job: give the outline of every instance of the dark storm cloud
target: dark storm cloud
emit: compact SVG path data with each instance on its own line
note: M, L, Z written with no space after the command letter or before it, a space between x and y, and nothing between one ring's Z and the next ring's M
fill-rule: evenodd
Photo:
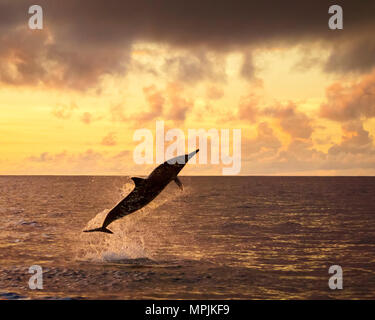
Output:
M322 37L332 39L339 35L328 29L328 9L333 1L301 1L297 0L275 1L199 1L195 0L187 1L166 0L162 1L139 0L135 1L102 0L78 1L69 0L62 2L45 2L46 16L50 13L49 23L59 26L61 33L72 30L68 36L70 40L99 43L120 42L127 38L140 38L144 40L161 41L178 44L183 46L199 44L213 46L220 48L227 45L238 45L260 43L272 40L296 41L307 38L313 39ZM373 21L375 5L373 1L335 1L334 4L340 4L344 7L345 21L344 28L352 32L357 31L364 27L374 25Z
M0 28L2 35L0 49L0 81L10 83L28 83L38 75L38 80L46 84L84 89L95 83L104 73L125 73L129 49L132 43L139 40L166 43L190 49L194 47L204 47L223 52L235 48L270 47L324 41L329 48L335 48L337 43L346 43L345 50L334 51L326 66L328 72L345 72L353 69L362 71L374 65L374 55L361 49L364 42L354 41L358 35L369 34L374 30L375 21L374 17L375 1L302 1L298 0L274 1L199 1L195 0L185 1L167 0L161 1L139 0L135 1L95 0L37 1L44 9L44 25L53 38L53 42L46 43L34 40L40 31L28 32L26 41L21 41L22 37L13 38L16 44L9 43L10 34L18 32L26 33L28 7L36 2L27 0L11 1L4 0L0 5ZM332 4L342 5L344 9L344 30L334 31L328 29L328 7ZM12 53L20 62L16 65L17 76L4 75L6 68L6 61ZM40 60L52 62L58 65L59 75L44 66ZM357 63L352 62L356 54L365 58ZM246 71L253 70L251 64L247 64ZM33 59L24 58L29 54ZM193 66L199 71L199 66Z
M375 66L375 39L374 37L375 27L373 27L371 36L370 34L364 37L359 35L360 39L354 39L350 42L343 43L339 43L332 51L330 56L324 68L326 72L331 72L342 73L351 72L364 73L368 72L371 68ZM375 10L374 12L374 20L375 18Z
M27 16L28 8L26 1L19 1L19 2L11 0L2 0L0 3L0 30L7 29L9 30L13 27L25 21L25 17Z

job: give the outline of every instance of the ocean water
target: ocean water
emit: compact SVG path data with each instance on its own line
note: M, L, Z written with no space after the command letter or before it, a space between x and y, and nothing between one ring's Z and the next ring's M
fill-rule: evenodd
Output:
M0 299L318 299L375 299L375 177L180 177L185 187L182 193L173 182L147 207L109 225L114 235L99 233L82 233L85 228L100 226L107 212L133 188L133 182L127 177L69 176L0 176ZM343 290L331 290L328 285L329 275L328 270L331 265L340 265L343 270ZM43 289L31 290L28 285L30 275L27 271L31 265L40 265L43 269Z

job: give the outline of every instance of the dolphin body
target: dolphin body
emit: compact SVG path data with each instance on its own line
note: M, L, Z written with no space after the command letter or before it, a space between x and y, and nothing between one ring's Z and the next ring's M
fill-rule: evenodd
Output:
M153 170L149 176L145 179L137 177L133 177L131 178L135 184L134 189L108 213L101 227L89 230L85 230L82 232L103 232L112 234L113 232L106 227L114 221L132 213L144 207L160 194L163 189L173 180L183 191L183 185L177 176L186 164L199 150L198 148L197 150L185 155L179 156L166 161Z

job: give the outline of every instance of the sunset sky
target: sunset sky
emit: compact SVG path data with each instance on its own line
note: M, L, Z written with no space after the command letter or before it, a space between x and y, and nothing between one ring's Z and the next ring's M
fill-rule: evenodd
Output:
M148 174L152 166L136 165L133 160L133 151L138 142L133 141L134 130L145 128L155 131L155 120L164 120L166 128L195 129L242 129L242 175L375 175L375 1L194 1L97 1L48 1L0 0L0 174L78 174L119 175ZM28 25L28 7L34 4L42 5L45 24L43 30L29 30ZM328 9L331 4L342 5L344 13L344 30L328 29ZM185 167L183 175L221 175L223 164Z

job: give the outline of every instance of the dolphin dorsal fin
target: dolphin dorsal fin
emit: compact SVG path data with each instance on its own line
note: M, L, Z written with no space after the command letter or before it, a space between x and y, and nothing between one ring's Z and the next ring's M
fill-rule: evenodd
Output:
M133 177L131 178L135 184L136 187L140 186L144 183L145 179L137 177Z
M181 181L180 181L178 177L177 176L174 180L175 182L182 191L183 189L183 185Z

